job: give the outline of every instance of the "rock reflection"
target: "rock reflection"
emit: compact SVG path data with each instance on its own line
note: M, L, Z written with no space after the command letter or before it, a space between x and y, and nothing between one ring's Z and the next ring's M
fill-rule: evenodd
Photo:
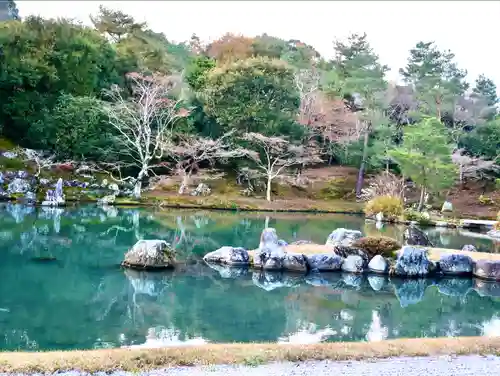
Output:
M380 315L378 311L374 310L372 313L372 320L368 332L366 336L367 341L378 341L385 340L388 336L388 328L382 325Z
M403 308L407 307L411 305L419 303L423 298L427 287L429 283L429 279L409 279L407 280L395 280L393 281L395 293L400 303Z
M180 330L170 327L171 328L160 327L148 328L145 342L141 344L135 344L123 347L132 348L155 348L187 346L193 346L202 345L209 342L201 337L186 338L182 338L182 334Z
M252 280L255 286L267 291L271 291L275 289L286 287L292 287L298 285L304 281L304 277L301 275L288 274L279 272L259 271L254 271L252 275Z
M444 278L437 281L436 285L440 293L449 296L455 296L464 299L473 286L473 282L471 278Z
M222 278L240 278L246 276L249 272L248 268L236 267L227 267L222 265L210 263L206 264L212 269L217 271Z
M282 336L278 338L277 342L281 344L311 344L323 342L331 337L336 335L338 332L328 327L323 329L318 329L317 325L313 323L301 323L300 320L297 324L298 330L294 333Z

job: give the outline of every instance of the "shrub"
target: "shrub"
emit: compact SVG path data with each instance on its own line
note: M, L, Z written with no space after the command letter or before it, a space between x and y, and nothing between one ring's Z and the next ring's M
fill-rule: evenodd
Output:
M428 213L426 212L421 212L408 208L410 209L405 209L403 214L403 218L408 221L416 221L418 224L423 225L428 225L432 222Z
M489 197L484 195L480 195L478 199L479 204L482 205L494 205L495 203L495 201Z
M365 208L365 214L370 217L374 216L381 212L387 220L393 221L397 219L402 215L404 207L402 201L399 197L390 196L386 195L387 196L382 196L376 197L366 203Z
M357 240L353 243L353 247L359 248L364 251L368 254L370 258L376 255L381 255L387 257L392 257L393 252L401 248L401 244L396 240L392 238L383 236L367 236L369 237L364 237Z
M497 222L494 226L494 229L500 231L500 210L497 214Z

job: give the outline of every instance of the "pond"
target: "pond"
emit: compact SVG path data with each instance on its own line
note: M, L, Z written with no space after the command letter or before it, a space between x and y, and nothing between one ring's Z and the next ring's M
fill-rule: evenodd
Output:
M249 248L257 247L260 233L266 224L276 228L280 237L288 241L301 239L324 243L329 233L337 227L360 229L366 234L383 234L400 238L403 228L386 226L380 230L360 217L335 215L304 215L182 211L155 211L143 209L100 208L93 206L48 210L4 203L0 208L0 271L2 279L0 286L0 351L84 349L132 346L161 346L224 342L254 342L309 343L323 341L373 341L387 338L453 336L500 335L500 284L488 284L472 279L426 280L388 280L383 277L357 277L340 273L305 276L247 272L235 277L206 266L201 259L204 254L224 245L239 245ZM174 272L148 273L122 270L119 265L125 251L140 238L165 239L175 246L184 265ZM472 244L484 251L496 251L498 246L476 234L432 230L428 233L439 246L457 248L465 244Z

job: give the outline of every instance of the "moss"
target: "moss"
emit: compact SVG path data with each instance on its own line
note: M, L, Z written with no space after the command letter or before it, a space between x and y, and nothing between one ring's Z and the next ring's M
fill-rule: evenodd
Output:
M353 245L354 247L359 248L366 252L370 257L377 255L381 255L387 257L391 257L394 251L401 249L401 244L396 240L389 237L381 236L373 237L375 236L369 236L357 240Z
M352 185L350 180L344 177L339 177L328 180L325 184L316 195L317 198L327 200L332 200L345 198L350 195L353 191Z
M115 204L118 205L132 205L130 206L137 205L146 204L149 202L146 200L138 200L126 197L117 197L115 200Z
M16 145L11 141L3 137L0 137L0 150L3 151L10 151L16 148Z
M1 156L0 157L0 165L2 169L2 170L13 171L24 170L28 168L29 166L25 164L26 163L22 160L17 158L12 158L12 159Z
M425 214L421 212L416 211L412 209L405 209L403 213L403 218L408 221L415 221L420 225L424 226L428 226L433 224L433 222L430 217L429 217Z

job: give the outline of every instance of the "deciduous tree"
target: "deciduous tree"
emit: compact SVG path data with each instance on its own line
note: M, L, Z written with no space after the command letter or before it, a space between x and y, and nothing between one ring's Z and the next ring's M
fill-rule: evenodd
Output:
M183 178L182 183L179 189L179 194L184 194L188 186L193 171L198 169L200 163L204 162L213 165L217 162L225 163L230 159L243 157L247 155L248 151L234 144L231 139L235 131L227 133L216 139L195 136L181 135L177 135L177 142L173 145L163 145L170 150L170 156L175 162L175 171Z
M318 155L302 145L294 145L284 138L275 136L266 136L259 133L249 132L244 135L243 139L249 143L252 151L248 154L256 165L257 168L266 179L266 197L267 201L271 201L271 185L274 179L282 174L288 168L295 165L308 164L314 163L320 161Z
M173 99L170 95L174 88L172 81L169 77L157 76L146 77L136 73L132 73L128 75L134 93L130 99L123 94L123 90L116 85L107 92L111 102L103 108L116 134L116 141L123 160L129 160L129 166L137 167L138 173L135 179L134 196L140 199L143 180L155 168L161 165L163 157L172 152L164 146L171 145L174 133L174 125L176 120L189 114L188 110L181 108L182 99ZM120 165L116 165L119 173Z

